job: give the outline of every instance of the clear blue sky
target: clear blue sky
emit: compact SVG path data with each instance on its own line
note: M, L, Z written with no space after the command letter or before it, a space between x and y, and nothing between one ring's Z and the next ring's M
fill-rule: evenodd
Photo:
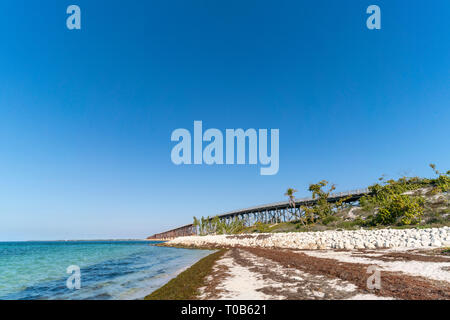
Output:
M299 190L298 196L306 196L308 184L325 179L337 184L338 191L368 186L383 174L395 177L402 174L430 176L429 162L435 162L442 171L450 169L449 127L450 119L450 4L448 0L300 1L232 0L110 1L90 0L56 1L2 0L0 4L0 240L117 238L140 237L191 222L193 216L212 215L233 209L282 200L285 189L292 186ZM280 128L280 170L276 176L261 176L257 166L174 166L170 160L171 132L178 127L192 129L194 120L202 120L205 128ZM82 12L82 31L69 31L66 27L66 7L71 4L80 5ZM372 4L380 5L382 13L382 30L371 31L366 28L366 8Z

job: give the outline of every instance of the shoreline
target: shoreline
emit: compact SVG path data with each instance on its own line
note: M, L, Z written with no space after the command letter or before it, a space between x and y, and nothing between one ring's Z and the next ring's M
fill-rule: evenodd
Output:
M325 241L324 233L333 233L329 231L314 233L325 245L319 246L296 242L297 238L292 238L292 234L249 234L222 236L194 236L173 239L157 245L176 248L219 250L193 265L164 286L157 290L159 299L173 299L173 295L165 295L169 288L165 286L183 288L191 282L185 280L200 270L203 278L195 280L196 287L189 299L260 300L288 299L293 300L313 299L338 300L355 299L359 300L388 299L404 299L408 300L425 299L450 299L450 249L445 247L450 228L420 230L416 235L420 240L424 232L430 235L430 244L432 239L442 239L441 246L422 246L422 242L411 241L411 247L403 246L357 248L333 247L332 243ZM372 274L367 272L371 266L379 271L381 285L380 289L368 287L368 279ZM202 270L204 259L209 260L207 270ZM393 234L377 231L379 235ZM216 252L223 252L219 257ZM291 239L292 243L286 240Z
M202 259L171 280L165 285L147 296L144 300L309 300L313 299L324 300L373 300L384 299L395 300L399 299L414 300L450 300L450 279L434 278L432 273L421 272L432 264L438 269L443 267L450 271L450 256L434 253L427 253L414 251L402 252L388 250L358 251L350 251L344 250L332 253L322 250L316 255L313 250L284 250L261 248L227 248L213 253ZM381 289L368 289L367 280L370 275L366 273L370 266L378 266L381 271ZM188 290L189 295L184 295L179 292ZM209 260L207 268L204 270L205 260ZM397 264L397 269L392 269L392 263ZM411 263L417 267L408 270Z
M163 286L144 297L144 300L191 300L196 298L199 289L204 283L205 278L210 272L216 260L220 259L225 252L223 249L212 253L196 262L173 278Z

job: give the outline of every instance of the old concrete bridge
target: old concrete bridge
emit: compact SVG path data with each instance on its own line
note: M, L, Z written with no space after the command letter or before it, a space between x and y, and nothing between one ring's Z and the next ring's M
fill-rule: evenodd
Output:
M298 218L301 214L301 206L311 206L317 203L317 199L309 198L305 198L295 199L295 208L287 201L268 204L229 212L222 214L218 216L222 221L229 222L237 218L243 220L248 227L258 222L266 223L285 222L292 221ZM172 239L177 237L193 235L197 234L197 228L192 224L181 226L181 227L164 232L148 237L149 240L165 240ZM346 192L334 193L329 196L328 202L333 203L340 201L344 203L352 203L357 201L363 196L369 194L369 189L359 189Z

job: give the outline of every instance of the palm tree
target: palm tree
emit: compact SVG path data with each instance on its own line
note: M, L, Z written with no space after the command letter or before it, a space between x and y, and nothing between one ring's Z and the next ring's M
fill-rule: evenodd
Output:
M295 198L294 193L298 192L297 191L297 190L292 188L288 188L285 194L284 195L289 197L289 205L295 209Z

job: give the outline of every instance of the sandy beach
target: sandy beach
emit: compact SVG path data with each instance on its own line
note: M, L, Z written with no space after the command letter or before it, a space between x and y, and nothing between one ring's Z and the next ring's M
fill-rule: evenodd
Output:
M354 246L350 249L337 247L331 239L339 243L348 236L362 234L358 231L346 232L317 232L309 234L274 234L231 236L184 237L168 241L167 246L178 246L227 248L226 253L216 261L199 292L198 299L237 300L235 299L260 300L288 299L292 300L315 299L339 300L408 299L450 299L450 255L442 246L447 240L448 228L430 230L380 230L364 233L367 239L372 239L376 245L367 245L360 248ZM395 236L402 240L402 235L411 235L403 241L395 242ZM312 242L296 242L299 238L312 240ZM441 247L432 246L440 241ZM382 243L390 245L383 248ZM390 236L390 242L384 238ZM424 235L430 235L426 240ZM322 245L316 246L319 241Z

